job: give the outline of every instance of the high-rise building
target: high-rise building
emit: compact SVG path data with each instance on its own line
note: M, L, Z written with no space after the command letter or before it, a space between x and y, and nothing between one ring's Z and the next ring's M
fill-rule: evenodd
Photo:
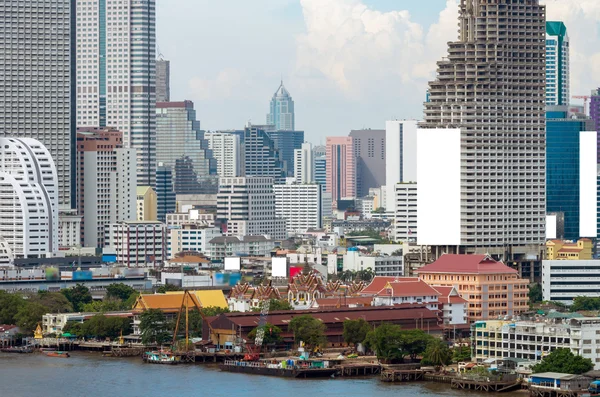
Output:
M279 151L281 160L283 160L287 177L294 177L294 152L296 149L300 149L304 141L304 131L279 130L271 131L265 129L265 131L274 144L274 148Z
M352 130L349 135L353 140L353 146L356 159L356 195L361 198L369 195L369 189L385 185L386 181L386 130L381 130L364 129L362 130Z
M393 201L394 214L393 235L394 242L405 242L416 241L417 233L417 183L396 183L394 186L394 195L388 199L388 203Z
M237 177L235 178L220 178L217 199L217 217L226 223L222 234L229 236L267 235L275 239L287 239L286 224L285 220L276 218L275 203L275 194L273 190L273 178L267 177Z
M598 136L599 136L597 144L598 161L600 162L600 89L592 90L590 100L590 108L589 112L590 116L594 123L594 130L598 132Z
M322 225L322 198L321 193L323 187L317 184L295 183L287 183L273 185L275 196L275 209L277 218L285 219L288 235L304 234L309 228L319 229Z
M18 138L0 137L0 197L2 197L2 211L0 211L0 244L6 257L1 258L4 263L15 258L39 258L58 251L58 185L57 170L49 151L41 142L31 138Z
M161 264L166 260L167 232L166 225L160 222L154 221L122 221L124 222L112 223L106 226L105 247L106 251L113 251L116 255L116 263L128 267L148 267L157 264Z
M326 187L327 181L327 165L326 156L321 156L319 157L315 157L314 160L315 182L320 184Z
M157 170L156 184L157 204L157 220L165 223L167 214L171 214L176 212L176 195L173 189L173 173L171 167L166 166L162 163L158 163Z
M240 136L236 134L221 132L206 132L204 136L208 143L208 145L216 162L217 174L220 177L231 177L242 176L242 164L241 155Z
M461 0L459 7L460 39L449 43L448 56L438 63L437 79L429 83L430 101L425 104L424 121L417 133L418 235L419 244L455 246L460 251L483 253L506 257L524 268L540 258L539 248L545 239L545 61L545 8L536 0L508 0L500 2L493 0Z
M170 61L159 58L156 62L156 102L170 102Z
M386 203L386 209L391 212L395 212L395 207L396 201L392 199L395 194L395 188L397 183L408 183L417 181L417 161L416 157L417 127L417 121L409 120L395 120L386 122L386 161L385 165L386 171L385 175L386 197L391 198Z
M271 100L270 105L270 111L266 118L268 124L274 125L276 130L286 130L291 131L295 130L295 123L294 102L291 96L284 86L282 81L281 83Z
M564 23L559 21L546 21L546 104L550 106L569 105L570 99L570 75L569 38L567 33L567 29Z
M0 136L32 138L41 142L49 151L56 165L58 176L58 201L61 208L72 209L75 198L75 186L72 182L75 178L74 158L75 134L75 71L74 67L75 55L75 0L29 0L20 2L14 1L0 1L0 41L1 45L0 68Z
M204 138L204 134L200 127L200 123L196 118L196 113L193 102L188 100L180 102L161 102L156 104L156 160L174 169L174 188L176 194L202 194L204 184L210 184L211 180L217 180L214 176L216 172L216 162L213 158L207 142Z
M137 173L135 149L124 148L122 133L118 129L106 128L82 128L78 130L77 139L77 205L79 213L83 218L81 224L81 243L87 247L104 247L105 226L110 223L132 220L136 220L136 179Z
M137 189L136 209L137 213L137 221L157 221L157 195L155 191L151 187L147 186L138 186Z
M303 143L301 148L294 151L294 177L297 183L315 183L315 161L314 163L312 144L308 143Z
M286 175L285 170L285 165L278 150L276 149L273 141L265 131L257 126L249 125L244 129L244 174L247 176L257 176L272 177L276 184L285 182Z
M156 174L156 119L155 106L156 101L155 12L155 0L136 1L124 0L102 0L98 1L77 1L77 127L114 127L123 133L124 146L136 149L137 156L138 184L142 186L154 186Z
M352 198L356 197L356 159L354 150L352 137L327 137L326 142L326 191L332 194L332 200L334 208L337 208L337 201L343 198Z
M596 238L597 232L596 220L597 216L596 170L597 166L596 133L592 120L586 117L569 114L567 106L551 106L547 108L546 121L546 204L548 212L564 212L564 238L570 240L576 240L580 237L587 237Z

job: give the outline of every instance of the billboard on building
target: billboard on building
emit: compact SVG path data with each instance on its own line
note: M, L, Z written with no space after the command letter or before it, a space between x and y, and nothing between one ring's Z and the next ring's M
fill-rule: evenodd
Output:
M273 257L272 260L272 277L287 277L287 258L285 257Z
M297 275L302 273L303 267L295 266L294 267L290 267L289 272L289 276L291 281Z
M46 280L48 281L59 280L60 278L60 273L58 269L53 267L50 267L45 269Z
M233 286L239 283L241 279L241 273L215 273L213 280L213 286L222 287L228 287Z
M239 257L228 257L224 259L224 270L228 270L239 271L241 267L241 258Z
M88 270L84 270L86 271L74 271L72 276L72 280L77 281L93 280L93 275L92 271Z

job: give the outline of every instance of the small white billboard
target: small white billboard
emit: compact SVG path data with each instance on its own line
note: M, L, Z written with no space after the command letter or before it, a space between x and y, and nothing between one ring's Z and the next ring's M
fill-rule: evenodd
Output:
M272 260L272 277L287 277L287 258L285 257L273 257Z
M228 270L239 271L241 267L241 258L239 257L226 257L224 263L224 270Z

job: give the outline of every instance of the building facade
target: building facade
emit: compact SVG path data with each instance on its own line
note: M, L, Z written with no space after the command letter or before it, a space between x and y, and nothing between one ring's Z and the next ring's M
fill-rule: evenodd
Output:
M234 177L243 176L242 171L242 167L240 135L221 132L206 132L204 135L209 147L216 162L217 171L217 175L222 178L227 177Z
M417 183L397 183L395 186L395 191L393 200L394 215L393 234L393 240L397 242L403 242L416 241L417 235Z
M312 144L310 143L303 143L300 149L295 149L294 154L294 177L297 183L315 183L315 164L314 160Z
M557 21L546 21L546 105L555 106L568 106L570 103L570 62L569 39L566 26L563 22Z
M201 227L194 225L184 225L184 226L168 229L167 259L173 258L178 254L182 252L200 252L206 255L209 255L210 249L209 242L213 239L221 236L220 228L208 227Z
M386 121L385 140L386 159L385 160L386 177L385 181L386 191L386 196L390 198L389 202L384 206L388 212L394 212L396 202L391 198L394 197L396 184L402 182L409 183L417 181L417 162L416 157L417 135L417 122L410 120L396 121Z
M400 277L404 275L404 269L403 258L400 256L384 256L376 254L363 254L355 248L350 248L343 257L343 270L359 271L364 270L371 269L376 276L393 277Z
M173 188L173 177L172 168L164 165L163 163L159 163L157 167L156 187L157 203L157 220L161 222L165 222L167 214L176 213L176 195Z
M566 260L591 260L593 255L593 241L587 238L582 238L575 242L570 242L562 240L550 240L546 242L546 260L555 260L559 259Z
M370 189L379 187L385 185L386 181L386 130L379 130L365 129L363 130L352 130L349 135L353 140L353 146L356 164L356 196L361 197L368 196ZM395 157L399 156L396 152Z
M170 61L159 58L156 62L156 102L170 102Z
M273 190L275 194L275 211L276 217L285 220L288 235L304 234L310 228L320 229L322 225L322 198L321 194L322 190L321 186L317 184L307 184L288 183L273 185Z
M282 130L295 131L295 120L294 101L282 82L281 83L271 100L270 105L270 110L266 118L266 124L274 125L276 130Z
M163 223L155 221L123 221L125 222L113 223L106 226L105 245L105 249L116 253L116 263L128 267L141 267L160 266L166 259L167 235L166 227Z
M282 159L280 153L275 146L274 142L265 130L257 126L250 125L244 129L244 176L256 176L271 177L277 183L284 183L286 176L285 164Z
M572 304L574 299L579 296L592 297L600 297L600 291L598 288L600 281L600 275L597 270L600 265L600 260L572 260L557 259L542 261L542 292L544 301L556 301L568 305Z
M226 236L213 238L209 243L210 257L212 261L221 262L227 257L239 256L262 257L269 257L271 252L276 246L276 242L264 236L257 235L253 236L245 236L241 237L231 236Z
M297 149L301 149L304 139L304 131L284 130L276 130L276 131L265 129L266 132L273 142L275 149L279 151L280 157L283 161L287 177L294 177L295 152Z
M326 142L326 191L332 194L333 207L337 208L337 201L344 198L356 198L356 161L353 138L349 137L327 137Z
M147 186L138 186L136 192L136 212L138 221L157 221L157 194L151 187Z
M325 187L327 183L327 163L326 156L316 156L315 154L314 161L314 175L315 182L320 184Z
M156 174L156 65L155 0L139 1L104 0L100 1L77 2L77 127L114 127L123 133L124 147L136 149L138 175L137 180L140 185L154 186Z

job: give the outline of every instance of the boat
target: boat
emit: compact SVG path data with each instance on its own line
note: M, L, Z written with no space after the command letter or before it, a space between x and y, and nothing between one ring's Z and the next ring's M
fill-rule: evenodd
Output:
M68 358L70 357L70 354L68 352L62 351L43 351L43 355L44 354L49 357Z
M157 364L174 365L180 363L180 358L172 353L167 351L152 351L150 352L145 352L143 355L143 362L148 363Z
M27 353L33 353L33 349L30 347L22 346L20 347L14 347L2 348L1 347L0 352L7 353L18 353L22 354Z
M270 376L301 378L321 378L334 377L338 372L338 368L330 367L328 361L318 360L290 360L292 359L279 362L267 360L255 362L241 361L226 361L218 367L221 371Z

